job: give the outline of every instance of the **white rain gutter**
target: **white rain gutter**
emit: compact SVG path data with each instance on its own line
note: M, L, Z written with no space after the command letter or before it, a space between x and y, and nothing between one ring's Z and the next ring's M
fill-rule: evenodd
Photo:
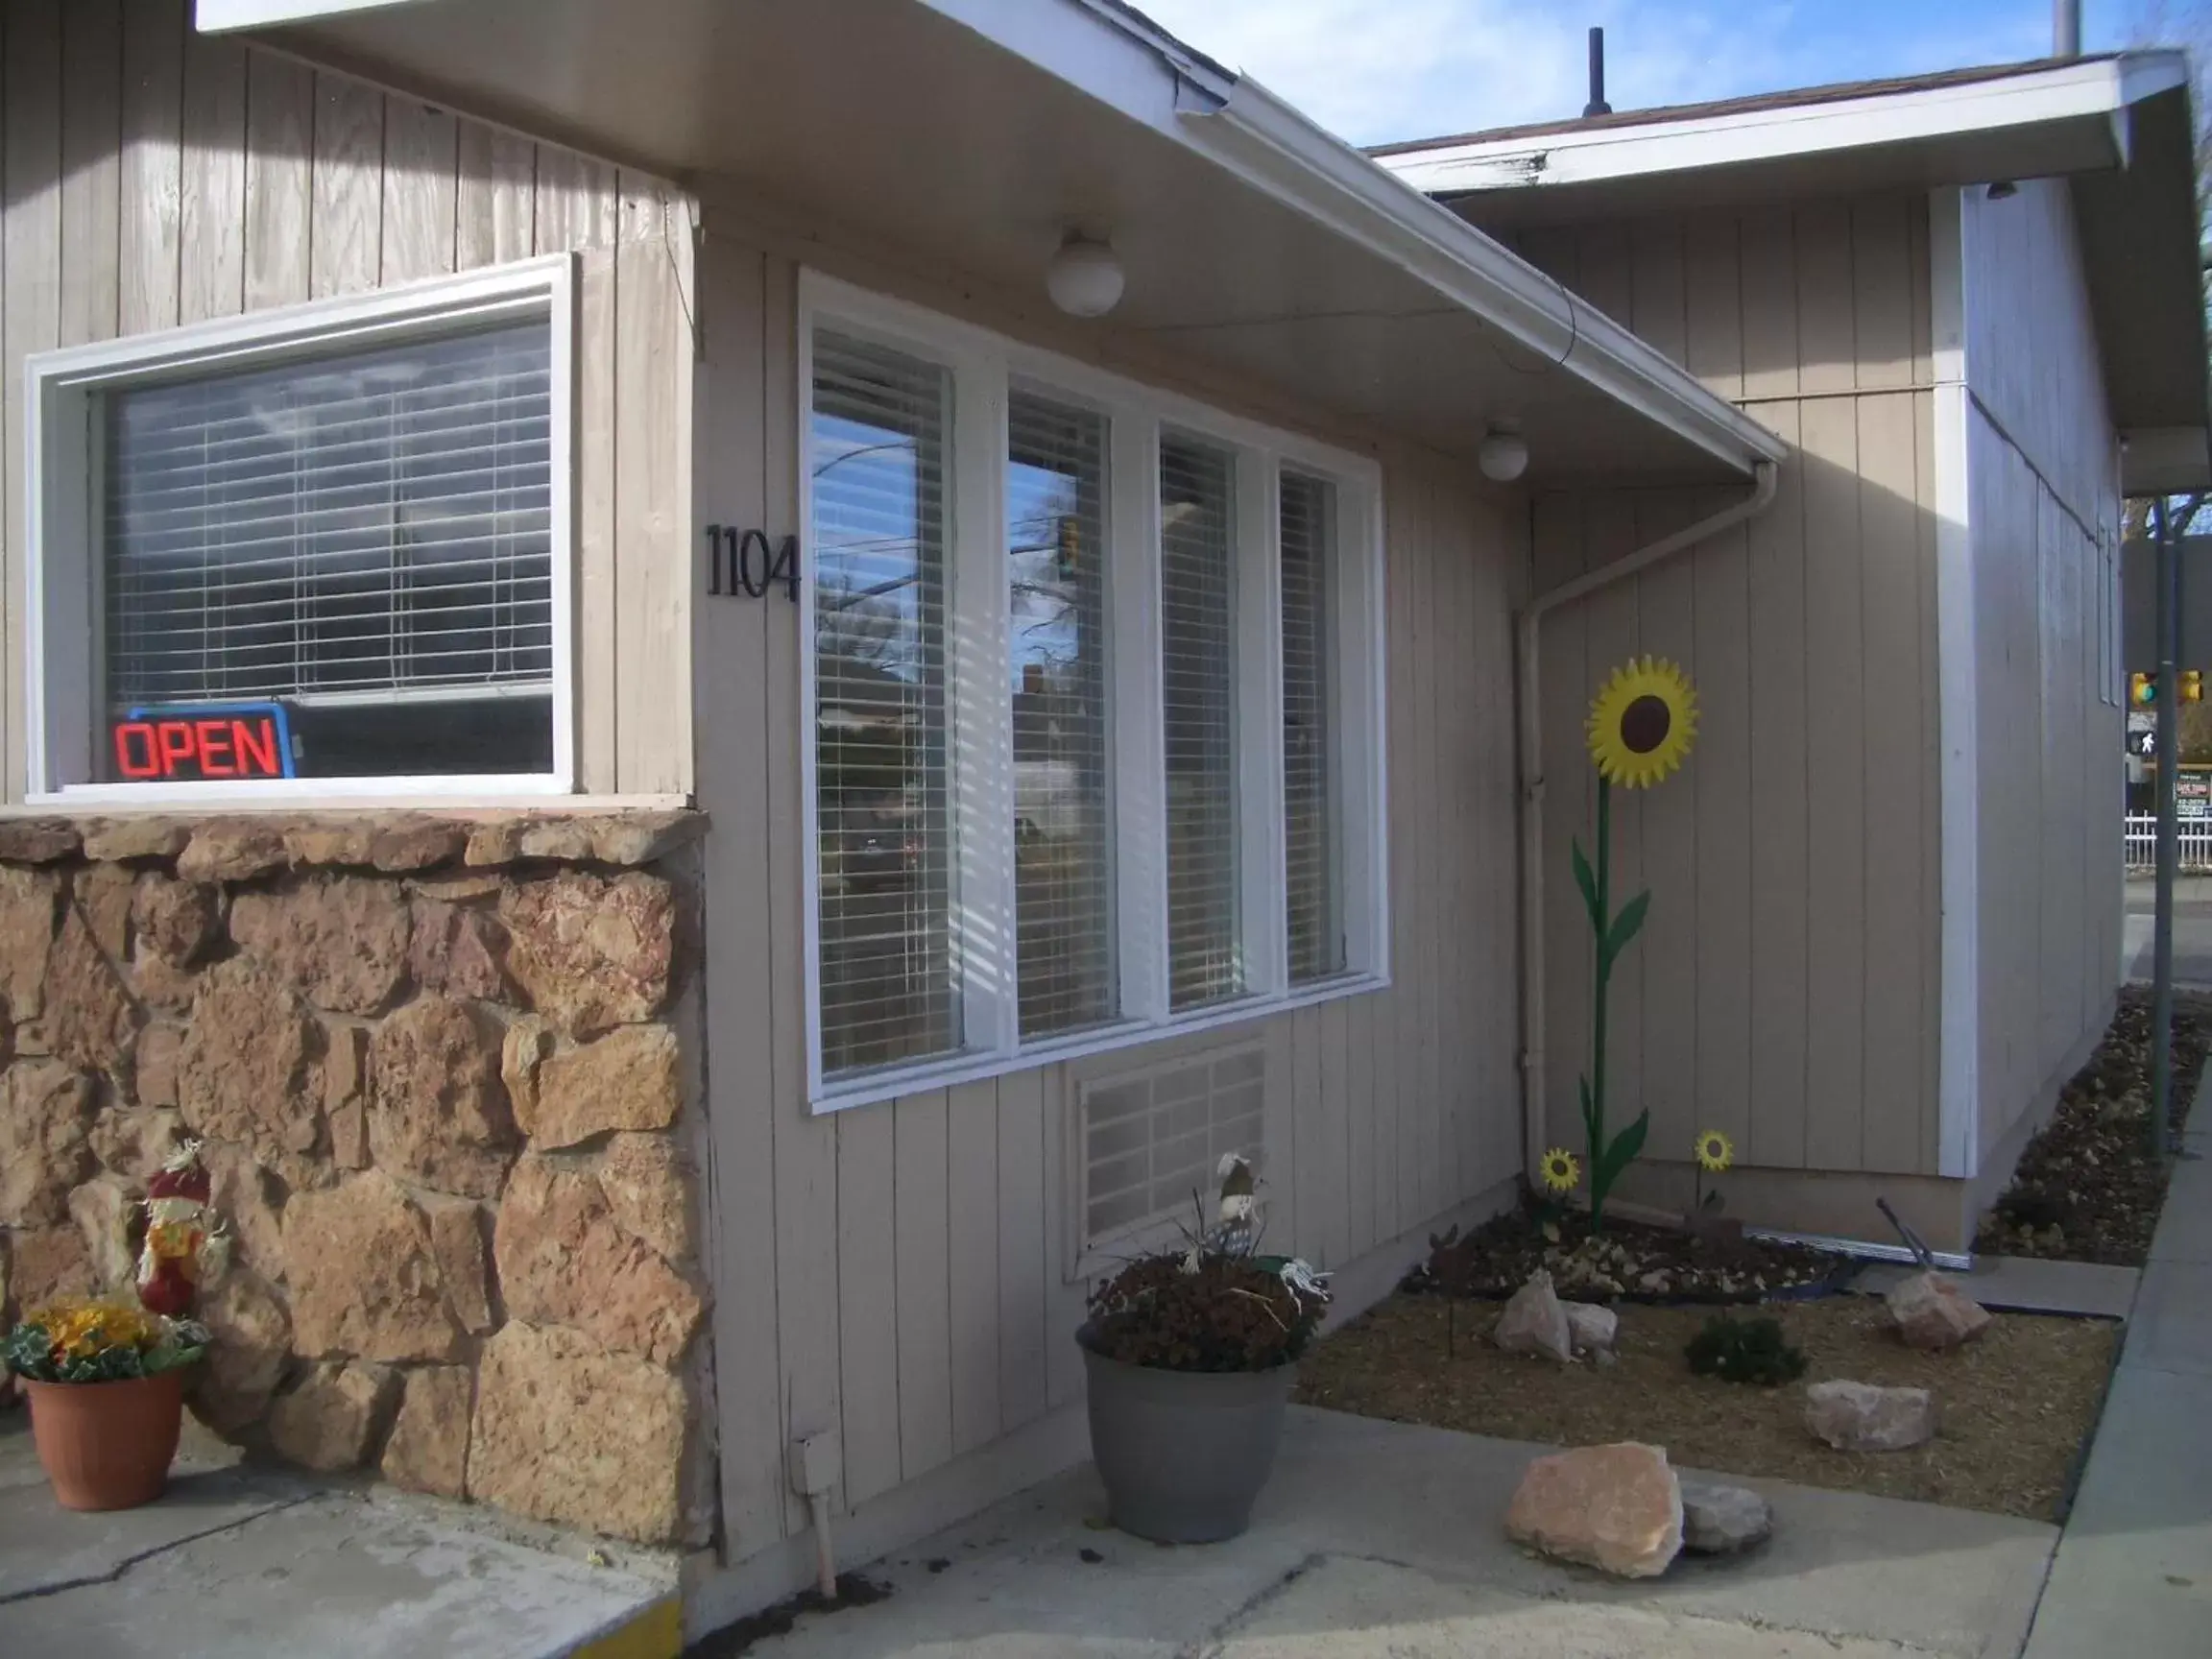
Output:
M1225 94L1184 74L1179 76L1180 130L1194 148L1249 184L1396 266L1576 379L1741 472L1782 458L1782 441L1638 336L1583 301L1455 213L1337 138L1249 78L1237 79Z
M1545 946L1543 902L1543 803L1545 791L1540 721L1540 625L1548 613L1637 574L1732 527L1764 514L1775 499L1778 486L1778 462L1767 458L1755 463L1752 493L1731 506L1534 598L1516 618L1516 702L1522 821L1517 847L1522 894L1522 1072L1525 1171L1532 1183L1545 1142Z

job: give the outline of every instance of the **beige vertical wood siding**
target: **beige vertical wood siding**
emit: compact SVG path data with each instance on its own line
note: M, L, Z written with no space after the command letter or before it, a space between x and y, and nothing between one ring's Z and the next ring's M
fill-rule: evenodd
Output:
M776 599L705 603L696 613L702 801L713 814L707 900L717 1359L728 1555L743 1559L806 1526L782 1467L788 1433L829 1430L843 1440L842 1508L863 1506L1079 1399L1084 1284L1069 1282L1071 1110L1083 1065L1055 1065L816 1118L806 1112L804 994L799 611ZM1510 1178L1517 1169L1510 616L1525 553L1519 502L1476 499L1442 459L1315 432L1380 454L1385 468L1394 988L1103 1061L1114 1069L1262 1037L1267 1049L1265 1128L1272 1241L1336 1268ZM1070 340L910 278L709 208L701 264L705 335L697 516L782 534L796 530L799 500L796 259L1060 349ZM1235 411L1310 430L1295 414L1247 398ZM1224 400L1119 359L1110 367Z
M2005 201L1968 190L1959 198L1968 412L1968 470L1979 709L1980 987L1977 1150L1985 1157L2060 1080L2056 1073L2106 1017L2120 976L2122 665L2106 657L2098 628L2110 617L2106 553L2119 545L2117 464L2068 196L2062 181L2029 181Z
M7 203L0 233L0 555L7 619L0 635L0 771L8 802L25 794L21 666L25 583L22 365L26 353L380 287L544 252L583 252L578 352L577 733L580 788L598 793L686 792L691 784L688 616L692 210L669 186L225 39L195 35L182 0L0 0L0 174Z
M1580 1146L1576 1080L1589 1067L1590 935L1569 864L1570 838L1592 836L1596 788L1582 732L1589 700L1611 668L1645 653L1677 660L1695 679L1703 722L1688 770L1649 793L1615 791L1615 891L1653 891L1647 928L1614 974L1609 1061L1610 1124L1651 1111L1647 1159L1681 1166L1699 1128L1723 1128L1745 1165L1783 1169L1934 1173L1936 1166L1939 927L1933 454L1926 201L1884 197L1526 232L1520 250L1791 442L1776 501L1765 516L1549 618L1543 639L1548 1137ZM1737 492L1636 491L1547 496L1535 503L1533 588L1551 588L1719 508Z

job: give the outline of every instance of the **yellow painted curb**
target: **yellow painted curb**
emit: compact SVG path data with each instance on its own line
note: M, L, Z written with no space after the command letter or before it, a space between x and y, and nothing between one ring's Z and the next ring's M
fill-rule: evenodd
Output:
M624 1623L572 1649L570 1659L679 1659L684 1647L681 1598L672 1596L650 1605Z

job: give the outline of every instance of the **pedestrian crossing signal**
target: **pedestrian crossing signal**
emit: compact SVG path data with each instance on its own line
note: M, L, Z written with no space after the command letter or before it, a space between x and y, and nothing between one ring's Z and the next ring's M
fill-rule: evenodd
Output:
M2157 684L2155 676L2139 671L2129 675L2128 702L2131 707L2144 708L2153 706L2156 701Z
M2203 675L2200 670L2182 670L2178 676L2178 702L2184 704L2201 703Z

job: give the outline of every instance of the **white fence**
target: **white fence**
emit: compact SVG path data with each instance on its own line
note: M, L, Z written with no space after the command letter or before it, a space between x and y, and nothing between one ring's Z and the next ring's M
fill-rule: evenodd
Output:
M2128 814L2125 819L2126 865L2129 871L2150 871L2156 867L2156 818L2146 814ZM2183 819L2178 826L2179 864L2182 869L2212 869L2212 819Z

